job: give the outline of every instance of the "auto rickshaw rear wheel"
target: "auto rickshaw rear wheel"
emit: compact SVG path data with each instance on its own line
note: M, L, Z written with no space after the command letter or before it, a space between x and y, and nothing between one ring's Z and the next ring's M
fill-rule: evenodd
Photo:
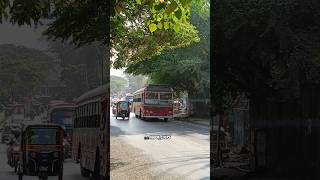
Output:
M17 173L17 163L14 167L14 172Z
M90 171L84 168L80 165L81 176L84 177L89 177L90 175ZM80 164L81 164L81 163L80 162Z
M19 175L19 180L23 180L23 175L24 174L20 173L19 173L18 177Z
M60 173L58 177L58 180L63 180L63 173Z

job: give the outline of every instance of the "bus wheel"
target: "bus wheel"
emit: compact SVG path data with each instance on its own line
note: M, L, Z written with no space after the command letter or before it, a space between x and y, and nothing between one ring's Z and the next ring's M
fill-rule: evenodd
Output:
M63 172L60 172L58 178L58 180L63 180ZM62 171L62 170L61 169L61 171Z
M21 173L19 173L19 180L23 180L23 174Z
M14 172L17 173L17 164L15 164L14 168Z
M116 120L118 118L116 115Z
M92 176L95 178L93 179L98 179L96 180L100 179L100 160L99 151L97 148L95 162L94 173L93 171Z
M164 118L164 121L167 122L168 122L168 118Z
M90 175L90 171L82 167L81 163L80 162L80 166L81 176L84 177L89 177Z

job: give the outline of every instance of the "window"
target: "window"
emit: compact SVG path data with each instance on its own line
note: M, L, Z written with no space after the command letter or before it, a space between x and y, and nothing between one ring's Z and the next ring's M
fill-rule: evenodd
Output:
M172 94L170 93L160 93L160 104L163 105L168 105L172 104Z
M156 92L146 92L145 99L145 104L156 104L154 105L161 103L159 102L158 93Z
M57 128L31 128L28 132L27 134L28 144L60 144L60 137L59 139L60 134Z

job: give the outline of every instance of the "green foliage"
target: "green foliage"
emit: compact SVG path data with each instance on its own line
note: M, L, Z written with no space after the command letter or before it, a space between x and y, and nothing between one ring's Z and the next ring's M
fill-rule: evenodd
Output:
M9 97L16 97L14 98L24 97L36 92L38 89L47 78L49 68L52 62L51 58L46 55L40 51L23 47L16 46L12 45L0 45L0 84L1 88L0 91L0 96L8 98Z
M167 50L163 53L154 57L149 60L141 61L130 63L126 71L127 72L136 75L142 74L147 76L151 79L152 83L168 84L174 88L178 92L187 91L191 94L203 93L208 95L210 82L210 69L209 50L210 24L208 16L200 16L200 13L193 9L190 20L199 30L201 41L188 47L179 48L177 49Z
M85 46L78 48L69 44L65 43L57 42L50 42L50 51L58 55L61 60L60 65L62 69L61 76L61 80L66 84L66 88L67 92L64 92L66 96L73 97L77 97L89 90L98 86L101 82L101 63L105 58L103 53L105 49L95 44ZM109 69L106 64L104 64L105 70ZM103 73L105 74L109 74L109 70Z
M117 93L118 93L124 90L128 83L129 82L125 79L121 77L117 76L110 76L110 93L111 95Z
M110 46L110 41L116 51L126 51L120 52L120 56L124 54L132 54L136 49L136 45L141 48L144 45L149 43L156 47L151 48L147 48L144 53L141 49L138 54L127 55L129 59L121 60L115 64L115 67L121 67L125 66L127 60L139 60L152 57L152 56L160 53L163 49L175 47L180 47L188 45L193 42L197 41L197 32L188 20L190 13L189 7L191 3L196 3L200 5L208 1L206 0L116 0L112 1L100 0L70 1L51 0L47 1L42 0L36 1L13 0L11 6L8 0L0 0L0 20L9 18L12 23L32 25L42 24L41 19L46 18L50 19L49 27L45 32L48 38L55 40L60 39L64 41L70 41L79 46L98 42L106 46ZM177 40L174 31L179 33ZM127 39L132 39L129 44ZM163 38L168 41L160 41ZM134 39L139 36L138 40ZM170 41L172 39L178 41Z
M319 11L320 3L317 1L302 1L296 0L278 1L264 0L262 1L217 1L215 13L213 16L214 22L213 28L214 32L214 55L213 67L214 77L213 82L214 86L216 107L222 111L227 107L223 104L228 104L223 98L229 99L228 96L232 98L241 92L245 92L249 98L256 99L288 101L293 100L300 97L301 87L307 84L319 84L319 66L320 30Z
M148 78L144 76L140 75L135 76L128 74L126 74L126 78L128 79L129 86L128 88L130 91L132 93L142 88L147 84Z

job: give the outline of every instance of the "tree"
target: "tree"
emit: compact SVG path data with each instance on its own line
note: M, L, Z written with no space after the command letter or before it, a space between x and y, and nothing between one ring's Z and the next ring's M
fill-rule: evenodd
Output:
M105 78L108 79L108 72L105 72L101 72L101 63L105 60L105 56L99 52L102 52L102 47L95 44L85 46L77 48L73 45L56 41L56 42L49 42L50 51L58 55L59 59L61 60L59 64L62 68L61 76L61 80L66 83L66 90L65 95L72 97L77 97L85 92L98 86L101 84L101 79L102 73L104 73ZM106 64L104 64L105 68L106 70Z
M144 61L133 62L128 65L126 72L136 75L142 74L148 76L152 83L169 85L174 88L175 92L179 94L182 92L187 91L191 100L201 100L204 102L193 102L195 112L203 115L210 112L207 105L205 105L205 99L209 99L210 85L210 65L209 50L210 44L209 40L210 34L210 21L209 14L199 10L196 6L191 8L191 12L190 21L199 31L200 42L191 45L187 47L168 50L165 51L161 54L153 57ZM206 6L207 11L210 6Z
M124 90L128 83L127 80L121 77L117 76L110 76L110 93L111 95L120 93L121 92Z
M37 92L44 81L45 81L48 74L49 68L53 60L48 56L40 51L33 49L26 48L21 46L7 45L0 45L0 86L1 84L0 96L4 99L8 101L9 96L13 100L16 98L21 98L32 94Z
M191 2L196 3L199 7L208 1L200 0L131 0L114 1L98 0L76 1L60 1L56 0L46 1L42 0L38 1L31 1L15 0L11 2L8 0L0 0L0 21L4 18L9 19L12 23L32 25L42 24L41 19L50 19L49 26L45 33L50 39L61 39L64 41L70 41L79 46L86 44L90 44L94 42L98 42L110 48L110 42L119 55L119 59L114 67L123 67L128 60L140 60L160 53L163 49L184 46L189 44L197 40L197 33L194 27L188 22L189 10L189 6ZM147 46L143 53L144 46L148 45L149 42L152 46ZM124 59L124 57L129 57L129 59ZM127 41L131 38L131 42Z
M252 101L256 100L263 101L267 100L274 101L289 101L294 100L300 97L301 89L305 84L319 84L319 55L317 51L320 45L319 32L319 21L315 16L320 13L316 10L320 5L317 1L309 1L306 3L296 0L277 2L265 0L257 2L223 1L216 2L216 12L213 16L214 22L213 28L214 32L213 52L214 56L213 67L213 81L216 107L222 111L227 108L228 100L232 99L243 91Z
M131 92L134 92L142 88L147 84L148 78L145 76L141 75L133 76L135 75L125 74L127 79L128 79L129 86L128 89L130 89Z

